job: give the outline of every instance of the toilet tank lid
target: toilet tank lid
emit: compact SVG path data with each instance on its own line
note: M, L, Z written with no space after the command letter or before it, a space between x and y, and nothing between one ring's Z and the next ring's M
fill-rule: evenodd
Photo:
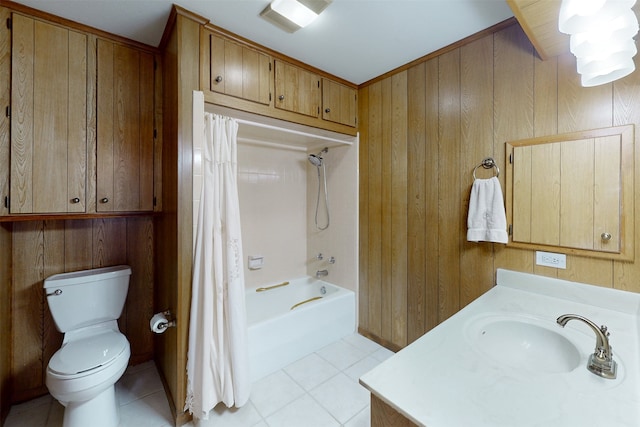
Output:
M56 373L66 375L72 375L88 371L107 364L117 357L130 346L124 334L114 331L107 332L73 341L67 343L53 355L49 362L49 369Z
M106 280L115 277L125 275L131 275L131 268L126 265L120 265L116 266L106 267L101 268L84 270L66 273L56 274L45 279L43 287L46 289L50 287L57 287L101 280Z

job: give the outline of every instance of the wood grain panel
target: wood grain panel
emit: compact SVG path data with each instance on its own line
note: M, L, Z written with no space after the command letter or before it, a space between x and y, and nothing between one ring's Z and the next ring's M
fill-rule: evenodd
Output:
M11 93L11 31L5 26L0 27L0 99L2 102L0 106L4 109L10 107ZM0 115L0 201L4 202L5 198L9 196L9 178L11 169L10 160L10 130L11 122L9 117L6 115ZM11 15L8 9L0 7L0 22L7 22ZM10 212L4 203L0 203L0 215L6 215ZM0 385L0 405L2 402L2 390ZM3 407L0 407L0 420L2 420L2 411Z
M383 401L374 395L372 393L371 398L370 413L371 411L371 427L414 427L416 425Z
M533 241L551 245L560 245L561 221L561 194L560 177L562 177L561 150L559 143L537 145L531 148L531 182L540 183L531 189L531 201L529 205L531 210L530 227L530 236Z
M63 220L42 221L43 241L43 279L59 273L65 272L65 225ZM46 376L46 367L50 359L57 350L61 347L63 336L56 328L42 289L43 282L39 283L40 291L43 295L42 320L42 384L45 384Z
M369 322L369 312L370 308L369 295L371 284L369 278L369 249L371 242L369 238L369 188L370 184L369 161L370 140L369 133L369 88L365 87L359 93L358 100L359 116L363 118L360 122L360 131L358 151L359 179L359 219L358 223L359 229L358 278L359 282L358 291L358 326L360 331L370 331Z
M392 183L393 177L393 145L392 141L393 133L393 93L392 78L381 81L381 137L380 141L381 147L380 151L381 171L381 219L380 223L381 231L381 311L381 337L392 343L393 325L393 279L392 275L393 261L393 191Z
M13 387L12 396L13 401L19 401L28 399L46 392L46 388L43 382L44 367L43 354L43 327L45 306L42 285L44 278L44 247L43 226L42 222L34 222L14 223L12 232L13 246L12 264L13 268L12 279L13 283L12 296L12 380Z
M140 52L139 57L140 64L139 71L140 92L138 104L140 119L138 132L139 150L139 199L137 203L140 211L153 211L154 189L154 102L154 92L155 88L154 73L154 56L148 53Z
M99 158L96 168L97 177L96 184L97 199L95 208L98 212L111 210L111 204L100 201L104 199L113 200L114 194L114 152L113 148L115 136L114 125L116 118L113 87L115 75L113 65L115 44L102 40L97 40L97 63L99 79L97 86L97 117L98 115L96 136L97 140L96 145L97 154Z
M390 144L391 150L390 162L392 167L391 186L391 234L390 239L391 255L391 291L390 295L392 316L392 327L390 339L394 344L403 347L407 345L407 259L408 254L406 237L408 232L407 217L407 134L408 130L407 105L407 71L393 75L391 79L391 89L392 93L391 108L392 119Z
M494 157L493 105L491 101L493 93L493 57L494 45L493 38L485 37L462 47L460 51L460 100L461 148L458 171L460 175L459 195L461 206L461 216L458 221L459 233L461 237L460 270L460 307L465 306L493 286L494 264L486 260L493 260L493 244L469 242L466 240L467 222L471 187L473 179L472 170L486 157ZM479 179L494 176L496 171L479 168L476 175Z
M34 52L34 20L15 14L12 17L12 70L11 109L12 113L11 124L11 182L10 186L11 202L11 213L25 213L32 212L33 206L33 183L31 178L33 159L33 116L34 94L33 90L34 66L33 62Z
M427 148L426 121L426 99L428 95L426 85L426 64L422 63L407 70L407 113L408 117L407 154L407 301L407 339L409 344L421 336L427 329L426 323L427 257L426 241L427 229L426 212L427 208L426 193L426 177L429 166L426 155Z
M10 325L12 321L11 311L12 295L12 280L11 276L12 268L11 264L12 240L11 236L12 230L12 224L0 224L0 286L4 293L4 297L0 299L0 322L6 325ZM12 333L2 333L0 336L0 361L0 423L3 423L10 409L12 393L11 386L11 375L12 337ZM0 19L3 14L3 9L0 7Z
M596 138L594 142L594 183L593 187L594 217L593 237L594 249L604 251L619 252L621 241L621 228L620 219L622 215L622 201L620 195L620 183L625 181L621 179L622 151L620 135L610 137ZM602 233L609 233L611 236L609 240L602 238Z
M368 231L368 237L371 244L364 250L368 250L368 258L369 310L369 332L377 336L382 337L382 322L381 318L383 314L382 301L383 296L382 253L382 226L383 204L382 191L383 181L381 172L384 163L382 147L382 84L378 83L369 87L369 138L367 142L368 148L368 167L371 172L368 178L369 182Z
M438 161L443 165L452 165L439 171L439 228L438 232L439 246L438 254L439 268L439 320L443 321L459 310L460 296L460 259L461 241L460 222L462 218L462 209L459 195L460 181L459 158L461 150L460 107L460 50L455 50L439 57L439 157Z

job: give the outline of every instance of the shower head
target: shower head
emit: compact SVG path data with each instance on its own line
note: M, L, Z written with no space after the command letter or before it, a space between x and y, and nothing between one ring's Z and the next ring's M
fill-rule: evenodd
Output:
M328 147L324 147L318 154L310 154L308 155L308 159L313 166L319 167L323 165L323 159L322 154L328 152Z
M319 167L321 166L323 162L323 158L320 155L310 154L308 157L309 162L313 165L317 167Z

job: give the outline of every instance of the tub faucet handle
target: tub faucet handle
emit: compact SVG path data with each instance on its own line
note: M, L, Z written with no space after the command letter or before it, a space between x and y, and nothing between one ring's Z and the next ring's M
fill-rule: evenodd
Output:
M323 258L324 258L322 253L318 253L316 256L316 259L319 260L323 260Z
M331 256L328 262L330 263L328 264L335 264L336 260L335 257Z

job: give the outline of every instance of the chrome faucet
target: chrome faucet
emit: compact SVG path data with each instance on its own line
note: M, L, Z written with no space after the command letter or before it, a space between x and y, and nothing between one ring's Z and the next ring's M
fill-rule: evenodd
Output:
M328 270L324 269L326 270L320 270L316 271L316 277L324 277L328 275Z
M607 327L603 325L599 327L593 322L585 317L573 314L565 314L557 318L557 322L562 328L571 320L579 320L587 324L594 332L596 336L596 341L595 352L590 355L587 366L588 370L597 375L607 379L615 379L617 372L617 364L613 359L612 347L610 346L608 338L610 334L607 330Z

